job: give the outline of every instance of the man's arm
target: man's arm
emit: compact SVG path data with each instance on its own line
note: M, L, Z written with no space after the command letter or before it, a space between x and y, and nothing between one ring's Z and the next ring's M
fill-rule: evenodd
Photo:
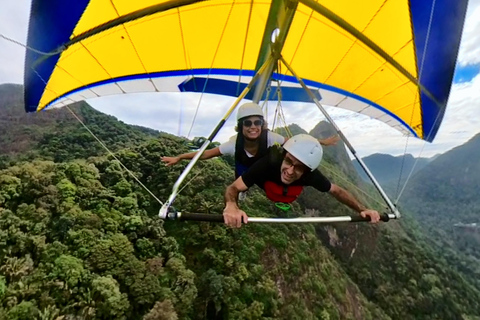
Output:
M161 157L161 160L166 163L167 166L171 166L176 164L180 161L186 159L193 159L194 157L198 152L197 150L197 152L193 152L179 155L180 156L172 157ZM220 151L219 147L216 147L205 151L199 159L204 160L223 155Z
M242 177L240 177L226 188L224 197L225 203L225 208L223 212L224 220L227 225L238 228L241 227L242 221L242 217L244 224L248 223L248 217L245 212L239 209L237 202L239 193L247 190L248 188L243 181Z
M368 216L371 218L371 222L374 223L378 222L380 220L380 216L376 210L372 210L367 208L356 200L348 191L342 188L337 185L332 183L329 193L333 196L340 202L348 206L359 213L364 218Z

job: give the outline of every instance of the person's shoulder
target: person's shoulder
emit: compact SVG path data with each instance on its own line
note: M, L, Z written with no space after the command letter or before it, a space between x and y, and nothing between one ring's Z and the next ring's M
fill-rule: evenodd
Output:
M284 155L283 147L282 146L278 144L274 144L267 149L267 154L262 160L273 166L279 164L283 161Z
M229 138L228 139L227 141L222 143L221 145L225 145L233 143L231 142L235 143L237 138L237 134L234 135Z
M277 143L281 145L285 142L285 137L277 133L270 131L268 131L267 134L269 145L270 146L271 146Z
M310 185L316 181L316 180L321 179L324 177L322 173L317 169L312 171L309 170L302 175L302 179L301 180L308 185Z
M314 177L319 178L319 177L327 179L323 173L317 168L318 169L313 170L310 172L312 177Z
M331 187L331 182L319 169L315 169L307 174L305 177L304 182L308 185L313 186L319 190L323 192L327 192Z
M231 137L230 136L229 140L223 143L218 146L220 153L224 155L228 154L233 155L235 151L236 139L237 135L235 135Z
M267 135L272 138L279 139L286 139L283 136L275 132L268 130Z

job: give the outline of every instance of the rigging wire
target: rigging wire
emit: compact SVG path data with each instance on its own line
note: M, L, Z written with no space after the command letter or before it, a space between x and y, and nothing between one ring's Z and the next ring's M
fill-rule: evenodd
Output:
M348 180L341 175L337 173L331 168L328 167L325 162L320 165L325 171L330 173L333 176L345 183L349 185L356 190L379 205L383 207L385 204L365 191L363 190L352 182ZM282 121L285 129L289 138L293 136L291 132L287 125L286 119L283 111L283 107L281 103L282 99L281 86L281 82L284 80L278 80L277 95L278 102L275 112L274 124L272 130L274 129L276 119L278 118L278 121ZM281 74L281 63L279 60L278 64L278 68L277 70L280 77Z
M278 86L277 89L278 102L277 104L276 113L278 116L279 122L281 121L283 125L286 132L287 137L290 138L293 136L287 124L285 116L283 111L283 107L281 102L282 98L282 95L280 86Z
M335 172L334 170L330 168L323 162L320 166L327 172L331 174L333 176L340 180L344 183L355 189L357 191L361 193L365 196L373 201L383 207L385 206L385 203L380 201L376 198L371 195L341 175Z
M243 45L242 55L240 65L239 73L239 77L237 85L237 90L236 95L238 95L241 91L240 84L241 86L241 80L243 69L244 60L246 49L247 42L249 33L251 20L253 9L253 0L250 1L248 20L247 18L247 25L246 32Z
M424 53L421 64L418 80L419 83L421 83L422 76L424 67L424 63L428 45L431 30L431 26L433 19L434 9L435 11L436 0L433 0L429 20L425 42L423 51ZM413 174L415 168L425 147L426 142L424 142L420 151L420 152L413 165L402 188L398 194L394 204L397 205L407 185ZM432 129L426 137L427 141L432 133L433 129L438 121L441 113L439 111L432 126ZM404 155L402 161L402 165L400 173L399 184L401 179L405 157ZM409 139L410 135L408 135L406 140L406 144L404 154L405 155ZM398 184L397 186L397 192L398 190ZM418 89L417 94L418 96ZM412 116L413 118L413 111Z
M159 203L163 206L163 202L150 190L130 171L115 155L84 123L75 113L68 105L66 108L75 118L100 144L121 166L133 179ZM43 55L48 56L52 56L61 53L65 48L60 49L56 51L49 53L44 52L33 48L22 43L0 34L0 38L2 38L6 40L21 46L33 52ZM46 84L44 79L40 77L45 84Z
M294 71L288 64L283 57L280 57L281 60L291 74L296 77L300 84L304 87L307 92L310 92L310 95L314 101L316 103L327 118L337 130L340 134L339 128L335 124L332 118L328 115L324 109L322 109L320 103L316 99L308 88L303 81ZM388 205L392 211L395 211L393 205L388 197L375 180L376 179L372 178L372 182L374 183L377 188L378 192L382 195L382 197ZM358 187L352 184L355 188L363 193L366 193ZM361 159L355 156L358 161L362 164ZM367 196L372 198L375 202L381 203L368 195ZM368 170L365 166L364 168L368 174ZM353 150L350 145L350 149L353 153ZM347 140L345 140L345 143L349 144Z
M153 193L123 164L107 146L88 128L85 124L75 113L69 106L65 106L69 111L78 121L101 145L116 161L118 161L122 168L141 186L156 200L163 206L163 202L156 197Z
M288 138L291 138L293 135L290 130L287 124L287 123L283 110L282 99L283 99L281 87L283 80L279 79L277 82L276 97L277 95L277 105L275 111L274 118L274 122L272 128L272 130L274 130L276 123L281 121L284 129ZM279 60L277 63L277 73L280 79L281 71L281 63Z
M277 103L275 108L274 117L272 128L272 131L274 131L277 125L277 122L280 122L280 117L279 112L280 114L279 108L281 97L279 97L279 91L278 86L275 94L277 97Z
M179 195L185 188L187 186L202 173L202 170L199 170L195 176L194 176L186 183L184 185L178 192Z
M265 99L263 102L261 107L264 112L264 117L268 124L268 109L271 92L271 84L269 81L268 87L267 85Z
M67 47L63 46L55 51L51 52L46 52L38 50L32 47L26 45L20 42L6 36L2 34L0 34L0 38L2 38L8 41L23 47L28 50L45 56L53 56L62 53L66 48Z
M184 119L183 115L184 111L184 101L183 94L180 94L179 97L180 103L179 114L178 123L178 127L177 136L181 137L182 129L182 124Z
M199 109L201 102L202 99L205 92L208 81L210 77L211 72L219 50L229 21L230 21L231 11L232 13L235 2L232 2L222 32L212 60L207 76L207 78L204 84L197 106L191 125L188 133L187 138L189 138L198 114Z

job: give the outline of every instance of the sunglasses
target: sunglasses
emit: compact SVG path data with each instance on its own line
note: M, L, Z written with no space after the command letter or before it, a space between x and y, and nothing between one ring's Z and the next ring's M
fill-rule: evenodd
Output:
M264 122L263 120L254 120L256 121L248 120L243 120L243 126L246 127L251 127L253 125L258 126L256 127L263 126Z

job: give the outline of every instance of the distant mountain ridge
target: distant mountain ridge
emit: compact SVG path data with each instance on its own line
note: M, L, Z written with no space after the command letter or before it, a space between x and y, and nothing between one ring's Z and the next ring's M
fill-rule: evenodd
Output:
M424 219L432 219L436 221L447 221L452 224L457 223L467 224L480 222L480 200L478 196L480 193L480 163L479 159L480 143L480 134L478 134L466 143L447 152L438 157L419 172L416 176L412 178L408 188L405 192L405 205L414 208L421 208L421 210L417 210L417 214Z
M479 155L480 151L480 133L467 142L437 157L415 175L408 184L401 201L401 206L414 213L420 224L435 239L435 243L446 252L449 263L453 265L458 265L458 261L463 259L461 271L475 279L477 288L480 288L480 238L476 229L459 228L458 225L480 225L480 171Z
M471 223L480 222L475 220L480 220L480 200L478 196L480 193L480 163L479 159L480 147L480 134L477 134L466 143L447 152L439 156L421 170L412 178L406 193L406 204L413 204L419 201L430 204L417 213L423 216L434 216L438 218L445 218L445 209L455 205L456 213L450 218L462 223ZM472 216L471 211L477 212L477 216ZM463 208L468 210L457 210Z
M430 163L437 156L430 158L416 158L410 154L406 154L403 156L394 156L386 154L381 154L377 153L363 158L362 159L379 183L383 185L387 185L398 182L402 183L407 179L410 172L414 175ZM370 182L370 180L363 169L360 165L357 160L351 160L356 170L365 181Z

